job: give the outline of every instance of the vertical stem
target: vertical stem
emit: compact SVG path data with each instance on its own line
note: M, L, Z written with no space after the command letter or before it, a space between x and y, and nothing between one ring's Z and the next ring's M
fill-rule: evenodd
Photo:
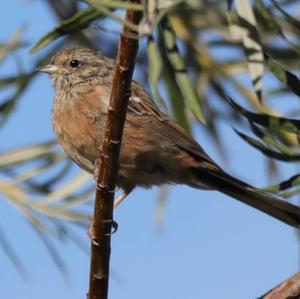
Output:
M137 33L124 26L120 39L118 54L113 80L109 107L105 127L105 135L103 144L101 150L99 171L95 201L94 214L92 225L92 233L95 238L91 244L91 263L90 270L89 299L108 299L109 270L111 232L113 221L113 203L116 177L118 170L119 155L128 102L131 92L131 83L138 46L138 39L131 36L137 36ZM126 14L126 20L135 24L139 23L142 17L142 12L128 10ZM132 3L140 3L140 0L131 0Z

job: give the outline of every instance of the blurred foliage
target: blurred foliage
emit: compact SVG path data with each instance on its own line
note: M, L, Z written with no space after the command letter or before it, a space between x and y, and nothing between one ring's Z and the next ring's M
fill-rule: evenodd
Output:
M129 4L125 1L103 0L70 1L58 0L45 0L45 9L56 15L58 24L37 41L24 41L23 33L26 28L22 28L0 45L0 63L21 49L34 53L42 49L43 53L29 71L24 72L16 64L18 72L0 76L0 88L7 96L0 99L0 127L8 122L22 96L37 74L35 69L61 47L71 43L83 44L100 50L106 55L115 56L118 40L118 25L124 25L137 29L142 41L136 67L141 81L150 89L157 103L184 127L189 130L194 122L198 121L207 130L219 151L224 154L223 141L217 130L221 121L235 124L240 129L235 132L245 141L266 155L270 172L276 170L276 160L294 163L300 161L299 139L300 121L296 119L300 110L292 108L290 113L285 111L285 116L271 107L270 100L288 97L297 99L300 95L299 80L297 76L300 52L299 41L300 23L297 17L300 6L297 0L270 1L260 0L251 1L191 0L144 0L141 5ZM82 172L75 176L69 162L54 141L50 141L0 153L0 193L18 209L34 227L59 267L63 268L60 258L49 240L48 235L71 238L71 234L63 220L67 220L80 224L87 224L87 215L83 213L82 204L92 199L93 185L87 183L91 179ZM261 190L278 193L286 197L300 193L299 175L295 174L292 178ZM126 8L144 10L144 18L138 28L128 22L124 24L123 13ZM240 132L246 119L254 136ZM271 87L264 87L264 76L272 79ZM1 237L0 242L4 249L8 247L6 237ZM19 263L15 254L9 254L15 264ZM110 27L113 20L117 26Z

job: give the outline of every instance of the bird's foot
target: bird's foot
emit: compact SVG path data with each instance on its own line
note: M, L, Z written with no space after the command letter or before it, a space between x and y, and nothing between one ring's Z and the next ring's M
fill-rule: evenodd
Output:
M114 201L114 208L115 208L121 204L127 197L132 191L135 188L133 187L129 187L131 188L126 188L122 194Z
M93 217L91 217L91 222L88 228L88 233L87 231L88 236L93 244L97 246L99 246L99 244L97 240L97 236L95 228L95 223L94 225ZM117 232L118 228L118 223L115 221L111 219L107 219L109 220L103 220L103 224L107 224L110 225L111 231L110 233L106 233L105 235L107 236L111 236L113 234Z

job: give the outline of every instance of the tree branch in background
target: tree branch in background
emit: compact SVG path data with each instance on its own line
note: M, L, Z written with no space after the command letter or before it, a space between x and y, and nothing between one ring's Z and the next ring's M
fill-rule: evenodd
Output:
M260 299L278 299L295 298L299 298L300 294L300 271L293 276L282 283L266 294L259 298Z
M91 265L90 272L89 299L106 299L108 295L109 269L110 249L111 234L113 222L113 203L116 177L118 168L119 155L128 102L131 90L131 83L138 46L138 39L132 38L132 34L136 35L138 34L125 26L121 35L118 54L113 81L109 107L105 127L105 135L103 144L101 149L99 170L94 211L94 216L91 229L93 237L93 241L91 245ZM135 24L139 23L142 17L142 12L128 10L126 16L126 20ZM140 3L140 0L131 0L132 3Z

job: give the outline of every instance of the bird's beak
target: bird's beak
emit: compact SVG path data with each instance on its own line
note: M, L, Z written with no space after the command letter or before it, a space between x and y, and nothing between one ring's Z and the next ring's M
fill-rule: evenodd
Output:
M42 66L37 69L38 71L43 72L50 74L54 73L58 71L58 67L52 64L49 64Z

